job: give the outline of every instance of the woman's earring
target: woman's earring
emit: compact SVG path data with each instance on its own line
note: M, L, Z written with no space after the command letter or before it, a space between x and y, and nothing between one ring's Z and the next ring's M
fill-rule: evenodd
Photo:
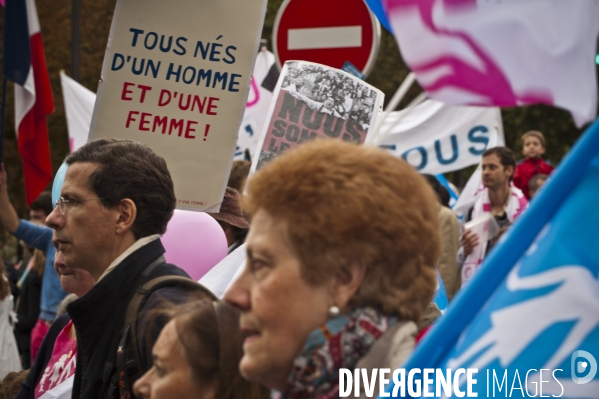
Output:
M330 306L328 310L329 317L333 318L338 316L340 312L340 309L336 306Z

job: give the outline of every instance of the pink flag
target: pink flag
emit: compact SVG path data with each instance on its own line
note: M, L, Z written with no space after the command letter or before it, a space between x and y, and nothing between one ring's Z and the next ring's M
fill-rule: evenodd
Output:
M383 0L402 55L430 97L451 104L494 106L513 106L542 103L568 109L579 126L595 118L597 106L597 87L594 62L597 36L599 32L599 0L576 1L566 0L505 0L501 2L482 0Z

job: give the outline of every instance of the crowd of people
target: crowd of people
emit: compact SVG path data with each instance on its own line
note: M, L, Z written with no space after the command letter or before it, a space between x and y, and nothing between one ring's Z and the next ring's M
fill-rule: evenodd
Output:
M331 114L344 119L350 118L363 126L364 130L368 131L374 111L376 92L366 87L356 79L317 65L288 63L288 73L284 78L281 87L304 101L311 109Z
M19 265L1 264L0 273L0 398L198 398L203 399L338 398L340 368L400 368L419 341L442 315L433 301L439 272L450 301L470 278L463 273L469 263L482 261L501 233L521 214L553 169L541 159L546 147L543 134L534 130L523 135L523 161L517 164L514 152L506 147L489 148L482 154L482 189L461 223L476 220L487 214L500 228L500 233L484 242L475 232L465 229L448 206L448 190L433 176L419 175L411 165L377 148L330 140L311 141L275 159L247 181L248 162L236 162L219 213L212 214L226 235L230 253L244 244L248 259L220 300L207 288L190 279L185 271L165 260L161 240L176 203L172 180L164 159L143 144L117 139L91 141L65 158L68 167L55 208L46 192L31 206L30 221L19 218L8 196L6 169L0 172L0 218L5 229L24 243L27 257Z

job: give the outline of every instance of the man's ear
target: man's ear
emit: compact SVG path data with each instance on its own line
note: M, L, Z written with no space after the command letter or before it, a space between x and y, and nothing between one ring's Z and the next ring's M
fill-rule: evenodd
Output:
M513 165L510 165L505 167L505 170L508 174L509 177L510 175L513 179L514 175L515 169Z
M352 262L349 266L344 268L340 271L337 274L334 278L333 285L333 297L334 303L332 304L343 310L347 305L350 300L358 290L363 281L366 271L366 265L360 262Z
M131 230L133 224L136 218L137 213L137 209L135 203L130 199L123 199L115 208L118 212L118 218L116 226L116 234L123 234Z

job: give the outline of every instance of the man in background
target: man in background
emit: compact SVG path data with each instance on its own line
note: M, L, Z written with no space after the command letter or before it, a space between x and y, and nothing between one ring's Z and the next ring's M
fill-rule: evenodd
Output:
M42 282L39 319L31 332L31 344L30 353L32 362L35 357L43 339L47 332L49 327L55 319L58 306L67 293L62 290L59 278L54 269L53 265L55 253L55 249L52 243L52 230L44 225L45 219L52 211L51 194L47 192L42 193L31 205L29 214L30 221L19 218L9 198L7 190L7 175L3 163L0 167L0 218L5 228L18 239L35 248L44 252L46 257Z
M232 252L244 243L250 226L243 214L240 202L241 196L238 191L231 187L227 187L219 213L207 213L217 221L223 230L226 236L228 245L228 254Z
M522 191L511 184L516 165L515 155L512 150L505 147L495 147L486 150L482 156L482 178L485 189L481 193L471 209L467 211L464 217L464 223L476 219L486 213L492 214L500 229L514 221L527 207L528 203ZM488 248L488 242L481 242L477 234L469 230L465 230L461 238L461 247L458 253L458 264L462 265L462 285L472 277L472 273L480 266ZM473 253L480 243L483 247Z
M126 311L137 289L154 278L165 276L189 277L182 269L166 263L163 255L165 250L160 240L173 213L176 203L173 185L165 160L145 145L127 140L102 139L89 142L68 156L65 161L68 165L58 205L45 221L54 230L53 243L64 256L64 263L67 268L86 270L97 282L90 291L67 306L67 310L77 330L77 359L73 385L72 398L132 397L131 387L137 378L151 367L152 360L146 356L164 325L157 321L149 330L138 327L140 363L123 361L124 370L119 368L118 348L122 346L123 331L127 329ZM188 291L177 287L166 287L154 290L139 315L138 321L165 301L180 303L187 300ZM131 347L120 350L125 353Z
M461 271L457 264L456 258L460 245L460 226L457 218L450 208L444 205L442 197L449 197L449 193L445 187L439 182L435 176L428 174L423 174L423 176L436 193L439 204L439 227L441 240L440 245L441 249L439 258L437 264L437 268L445 286L448 301L450 301L461 287Z

